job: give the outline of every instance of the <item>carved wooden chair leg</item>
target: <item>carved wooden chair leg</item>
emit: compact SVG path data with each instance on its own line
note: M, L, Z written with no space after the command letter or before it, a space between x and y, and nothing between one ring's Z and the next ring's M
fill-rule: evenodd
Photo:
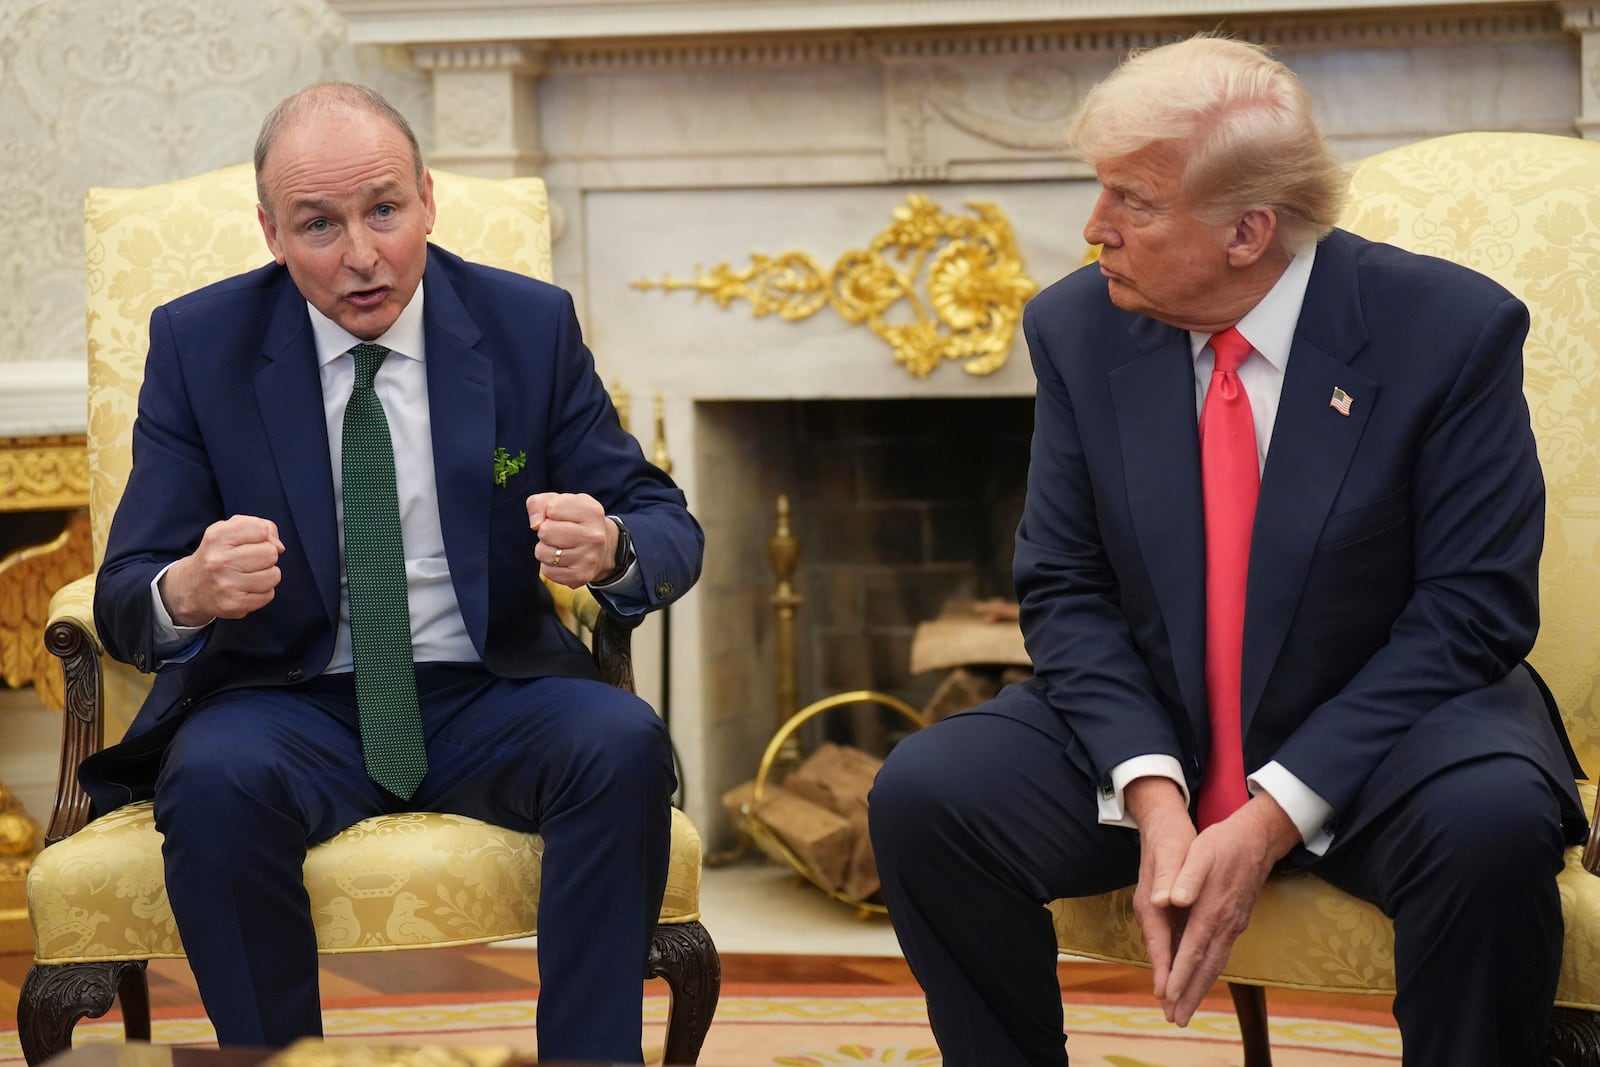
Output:
M84 1017L100 1017L107 1012L120 994L124 999L125 1032L130 1039L148 1040L150 1032L149 1001L145 976L146 960L136 960L33 966L24 980L19 996L18 1013L19 1039L27 1065L34 1067L71 1046L72 1032L77 1022Z
M1548 1062L1553 1067L1600 1067L1600 1014L1583 1010L1557 1007L1553 1014L1549 1033Z
M125 1040L150 1042L152 1025L147 975L147 961L134 961L139 965L123 968L118 981L117 996L123 1015Z
M663 1062L668 1065L692 1065L696 1063L713 1018L720 994L721 974L720 957L707 931L699 921L657 926L650 946L646 978L662 977L667 983L671 994Z
M1265 988L1258 986L1228 983L1240 1028L1244 1053L1244 1067L1271 1067L1271 1055Z

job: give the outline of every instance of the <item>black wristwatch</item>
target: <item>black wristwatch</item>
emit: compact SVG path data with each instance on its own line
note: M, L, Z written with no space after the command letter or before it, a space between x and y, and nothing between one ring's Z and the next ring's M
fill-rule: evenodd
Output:
M618 580L625 574L636 558L630 534L623 522L615 516L607 516L616 525L618 536L615 554L615 565L612 571L590 584L596 585L608 585Z

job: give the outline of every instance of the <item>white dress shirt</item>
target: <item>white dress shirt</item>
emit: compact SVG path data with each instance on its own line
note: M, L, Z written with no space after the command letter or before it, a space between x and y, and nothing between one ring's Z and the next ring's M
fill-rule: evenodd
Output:
M1264 470L1295 330L1299 318L1315 256L1314 245L1296 255L1272 289L1235 325L1254 350L1238 368L1238 377L1250 401L1260 469ZM1264 790L1275 800L1295 824L1307 849L1316 854L1324 854L1333 838L1326 829L1333 807L1275 760L1249 774L1246 785L1252 795ZM1099 793L1099 822L1132 828L1136 825L1124 807L1124 792L1128 784L1140 777L1159 776L1175 781L1188 804L1190 799L1180 763L1171 756L1154 754L1131 758L1111 768L1112 794ZM1190 332L1190 341L1195 364L1195 393L1197 414L1202 408L1215 364L1207 333Z

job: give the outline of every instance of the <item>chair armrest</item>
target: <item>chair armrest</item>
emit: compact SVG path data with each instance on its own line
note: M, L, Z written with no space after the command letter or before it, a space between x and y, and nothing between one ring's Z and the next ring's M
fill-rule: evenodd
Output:
M609 613L588 588L584 588L572 592L570 608L579 627L591 633L591 653L603 681L630 692L636 692L631 650L632 631L642 622L642 617L626 618Z
M52 598L45 633L46 649L61 659L65 684L62 741L57 789L46 837L47 846L72 834L89 820L90 800L78 782L78 763L102 747L104 738L104 682L101 663L103 649L93 623L94 575L86 576L66 584Z
M1582 867L1591 874L1600 876L1600 791L1597 790L1590 821L1590 831L1582 856ZM1587 787L1587 783L1579 781L1580 797Z

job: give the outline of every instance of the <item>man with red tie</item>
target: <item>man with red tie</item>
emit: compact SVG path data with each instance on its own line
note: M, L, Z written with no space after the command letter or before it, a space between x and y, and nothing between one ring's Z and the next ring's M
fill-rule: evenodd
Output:
M926 997L935 1034L951 1067L1066 1063L1049 900L1136 886L1135 907L1166 1018L1185 1025L1220 971L1272 869L1302 868L1381 908L1396 921L1397 1016L1408 1065L1537 1063L1558 976L1563 930L1555 881L1564 848L1587 832L1559 719L1524 658L1536 638L1544 489L1520 381L1527 309L1488 278L1335 230L1346 186L1294 74L1254 45L1203 36L1133 56L1087 95L1072 131L1073 147L1097 172L1102 190L1084 232L1101 259L1047 289L1028 306L1024 326L1037 378L1036 430L1013 571L1035 678L910 737L891 753L871 795L872 834L891 918Z

